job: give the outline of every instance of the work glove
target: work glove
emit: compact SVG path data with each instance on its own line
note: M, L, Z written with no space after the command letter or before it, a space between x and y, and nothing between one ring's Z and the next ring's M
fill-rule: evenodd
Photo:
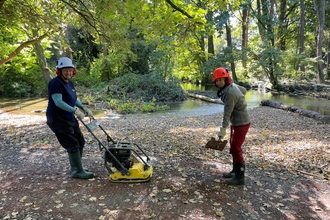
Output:
M77 117L79 119L83 119L85 116L85 114L77 108L76 109L74 113Z
M92 111L87 108L88 107L83 106L83 109L87 117L88 116L93 116L93 115Z
M218 133L219 140L222 140L226 135L226 128L220 128L220 131Z

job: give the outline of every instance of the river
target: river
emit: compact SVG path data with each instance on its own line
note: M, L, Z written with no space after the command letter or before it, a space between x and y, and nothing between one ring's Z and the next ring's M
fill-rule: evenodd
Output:
M325 115L330 115L330 101L328 100L319 99L304 97L294 97L287 95L274 95L264 90L248 90L245 96L248 108L253 108L259 106L262 100L271 100L280 102L284 104L298 107L313 111L315 111ZM180 116L184 117L216 114L223 111L223 105L219 104L211 103L203 101L196 99L189 99L185 101L173 103L169 103L170 109L164 112L148 113L135 115L135 116L144 117L156 116L160 117L165 116ZM182 87L187 90L213 90L216 94L216 88L212 87L207 87L199 85L191 84L182 84ZM130 117L128 114L126 117Z
M310 97L297 97L286 95L275 95L265 91L266 90L248 90L245 96L248 108L253 108L259 106L262 100L271 100L275 101L280 102L286 105L294 106L313 111L318 112L325 115L330 115L330 100L312 98ZM199 85L189 84L182 84L182 87L187 90L214 90L215 93L217 88L211 87L207 87ZM205 104L197 102L195 107L198 109L210 108L210 113L212 113L214 108L213 105L217 106L217 104L209 105L211 104ZM180 111L181 108L179 104L177 111ZM181 111L185 111L183 106ZM201 113L208 112L203 110ZM186 101L189 103L191 100ZM184 106L186 104L180 104ZM189 105L194 105L190 103ZM218 110L219 112L219 107Z
M268 92L262 91L249 90L245 96L249 108L259 107L261 100L271 100L281 102L284 104L298 107L313 111L315 111L325 115L330 115L330 101L328 100L319 99L304 97L294 97L287 95L274 95ZM168 103L170 110L160 112L129 115L125 115L125 117L131 117L133 116L144 117L157 116L155 117L170 116L183 116L181 117L194 116L216 114L223 111L223 105L219 104L210 103L196 99L189 99L182 102ZM2 99L0 101L0 111L17 114L30 114L35 115L43 113L35 113L34 110L45 110L47 105L47 99ZM187 90L213 90L216 94L216 89L213 87L208 87L191 84L183 84L182 86ZM97 116L119 117L124 116L116 114L105 115L103 111L99 111L93 110L93 113Z

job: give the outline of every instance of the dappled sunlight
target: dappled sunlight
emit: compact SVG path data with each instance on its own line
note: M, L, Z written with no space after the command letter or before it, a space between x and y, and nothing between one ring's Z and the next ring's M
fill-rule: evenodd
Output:
M286 119L276 118L266 114L264 119L267 119L263 125L256 121L260 127L252 127L249 131L246 140L244 150L250 162L257 161L262 167L282 167L282 166L291 171L302 172L306 172L317 176L322 175L325 177L330 177L330 166L327 162L330 157L330 145L328 141L330 137L328 125L323 125L312 119L303 117L297 114L287 113L293 116L291 120L295 120L294 122L288 121L283 121ZM273 112L282 110L271 109ZM254 116L252 111L252 113L252 119Z
M175 216L180 219L261 219L274 215L281 219L322 219L329 214L330 204L328 179L330 154L329 137L329 125L319 124L312 119L270 108L259 108L250 110L252 122L243 148L246 165L246 185L238 187L226 186L222 174L232 169L232 159L229 153L229 144L221 151L201 149L211 137L216 137L222 115L215 115L196 117L128 118L102 118L98 120L107 133L116 141L128 140L139 145L150 158L154 170L149 182L134 184L112 183L109 179L109 174L104 166L103 152L99 151L98 143L85 127L81 127L87 142L82 163L97 175L93 180L79 180L70 178L69 162L65 151L59 144L55 136L47 126L44 117L29 117L13 116L11 122L7 121L1 126L0 178L1 184L0 189L4 197L4 205L13 207L21 213L28 209L32 210L31 203L37 209L50 215L58 210L71 213L72 208L82 210L99 210L96 215L100 219L134 219L138 216L143 219L171 219ZM23 202L12 201L16 194L26 196ZM101 140L106 142L106 137L102 132L96 134ZM228 128L226 139L230 138ZM83 209L77 204L83 204Z

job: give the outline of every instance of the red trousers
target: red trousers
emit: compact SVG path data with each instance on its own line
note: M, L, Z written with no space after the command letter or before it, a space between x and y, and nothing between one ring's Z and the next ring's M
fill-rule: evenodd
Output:
M234 164L235 163L243 163L244 161L243 153L242 150L242 146L245 140L245 138L250 126L250 122L249 124L238 126L231 126L230 143L230 154L232 154Z

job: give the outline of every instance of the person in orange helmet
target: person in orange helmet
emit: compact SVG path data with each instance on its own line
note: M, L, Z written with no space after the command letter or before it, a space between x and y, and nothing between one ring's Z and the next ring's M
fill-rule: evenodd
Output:
M227 128L230 124L230 154L232 155L233 163L233 167L232 171L223 174L223 177L231 179L226 180L226 183L230 185L244 185L245 164L242 150L242 146L245 140L245 138L250 126L250 119L249 115L247 111L247 104L245 100L245 96L246 90L244 87L234 84L231 79L229 72L226 68L221 67L214 70L213 75L213 81L215 86L219 89L217 94L224 104L224 110L222 122L220 129L218 133L219 140L221 140L225 137Z

